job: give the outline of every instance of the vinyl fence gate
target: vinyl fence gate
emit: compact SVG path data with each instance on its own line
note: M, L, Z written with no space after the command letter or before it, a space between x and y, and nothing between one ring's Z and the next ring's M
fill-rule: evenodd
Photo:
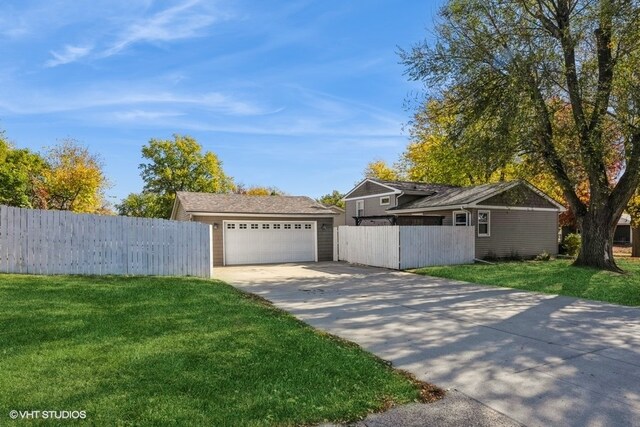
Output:
M28 209L0 206L0 273L54 274L194 276L208 278L212 277L212 234L210 225L193 222L172 221L160 219L138 218Z
M473 263L475 256L475 228L470 226L340 226L334 229L334 240L336 247L334 251L334 259L351 263L396 269L408 269L428 266Z

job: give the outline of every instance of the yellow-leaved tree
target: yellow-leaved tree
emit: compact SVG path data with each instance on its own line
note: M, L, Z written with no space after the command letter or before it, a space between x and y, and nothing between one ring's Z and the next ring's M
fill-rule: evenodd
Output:
M54 146L47 149L44 154L46 164L37 187L37 193L40 207L46 209L66 210L84 213L107 213L106 203L104 193L109 186L109 182L104 174L102 162L99 156L90 152L88 148L71 139L67 139Z

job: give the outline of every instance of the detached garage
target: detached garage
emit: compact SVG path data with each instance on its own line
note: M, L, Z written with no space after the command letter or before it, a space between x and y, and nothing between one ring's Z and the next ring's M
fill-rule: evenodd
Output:
M333 221L336 213L308 197L300 196L253 196L234 194L221 194L186 192L177 192L171 218L176 220L204 222L213 226L213 266L274 263L331 261L333 256Z

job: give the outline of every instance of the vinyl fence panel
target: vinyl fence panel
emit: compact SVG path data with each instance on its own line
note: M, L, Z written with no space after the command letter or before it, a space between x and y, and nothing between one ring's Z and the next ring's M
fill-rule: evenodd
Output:
M402 226L400 230L400 269L408 269L429 266L473 263L475 256L475 244L474 227L450 226Z
M339 226L338 230L339 242L338 246L339 256L339 260L346 261L351 263L382 267L393 269L399 269L399 237L398 226L364 226L360 227L350 226Z
M338 260L353 263L395 269L406 269L437 265L445 265L473 263L475 255L475 242L474 227L434 226L339 226L336 237Z
M156 275L195 276L209 278L212 274L211 252L212 248L210 224L127 217L81 214L67 212L37 210L0 206L0 272L39 274Z

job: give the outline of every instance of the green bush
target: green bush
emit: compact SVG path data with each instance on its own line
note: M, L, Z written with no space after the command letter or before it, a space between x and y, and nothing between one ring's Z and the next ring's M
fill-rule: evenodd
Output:
M541 252L543 253L538 254L535 258L536 261L547 261L551 260L551 255L546 251Z
M568 255L573 256L578 256L581 246L581 235L576 233L572 233L567 235L564 239L563 243L563 247Z

